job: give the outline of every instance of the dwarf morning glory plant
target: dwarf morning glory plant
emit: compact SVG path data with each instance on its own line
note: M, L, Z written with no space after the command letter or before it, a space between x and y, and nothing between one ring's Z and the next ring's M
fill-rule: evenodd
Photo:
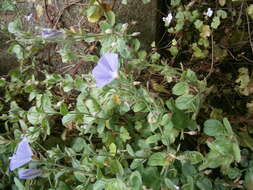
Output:
M10 166L10 170L12 171L22 166L30 161L31 161L32 157L33 154L28 142L27 138L25 136L20 143L19 143L16 151L12 157L11 156Z
M97 86L100 88L102 88L118 77L118 54L112 53L106 53L106 54L102 56L95 68L93 69L92 74L96 81Z

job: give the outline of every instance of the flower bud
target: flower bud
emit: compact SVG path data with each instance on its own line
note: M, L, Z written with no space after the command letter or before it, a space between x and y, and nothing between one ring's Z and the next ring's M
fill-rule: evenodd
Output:
M113 33L112 29L108 29L104 31L106 32L104 33L108 34L112 34Z
M137 36L141 34L140 32L135 32L130 35L133 37Z
M126 23L122 25L122 28L124 31L127 30L127 29L129 25L130 24Z
M112 42L111 45L113 47L117 46L117 42Z

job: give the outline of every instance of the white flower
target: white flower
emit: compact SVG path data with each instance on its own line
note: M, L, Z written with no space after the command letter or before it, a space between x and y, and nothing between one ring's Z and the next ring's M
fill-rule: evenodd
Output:
M24 16L24 17L28 22L32 20L33 18L33 13L30 13Z
M211 17L213 14L213 10L210 8L208 8L207 12L204 12L204 16L205 15L209 17Z
M165 23L170 24L173 18L172 14L170 13L166 16L168 17L164 17L162 18L164 22L167 22Z

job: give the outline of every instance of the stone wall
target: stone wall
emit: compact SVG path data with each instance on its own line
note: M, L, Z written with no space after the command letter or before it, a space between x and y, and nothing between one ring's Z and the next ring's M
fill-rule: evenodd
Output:
M47 4L47 11L45 11L45 6L44 1L26 2L21 3L17 5L19 9L23 11L26 14L33 13L34 19L28 22L23 18L23 25L29 30L33 30L36 32L36 27L46 28L49 27L53 27L54 22L57 22L57 28L68 28L72 26L81 26L85 28L89 31L93 31L96 25L88 22L84 14L80 13L80 8L85 8L87 5L87 0L84 0L77 3L72 3L78 1L74 0L51 0L52 4ZM151 0L151 2L147 4L143 4L141 0L128 0L128 4L126 5L121 4L121 0L116 0L116 2L113 10L116 15L117 22L124 23L130 23L135 20L138 23L129 29L133 32L141 32L140 38L142 46L147 49L150 48L150 44L154 41L156 37L157 21L157 8L159 0ZM5 38L0 38L1 42L0 65L0 74L6 73L9 69L17 66L16 60L13 55L8 54L6 50L3 45ZM9 11L7 12L0 12L0 23L7 23L12 20L16 13ZM36 8L39 4L43 9L41 17L36 13ZM57 20L59 15L65 6L69 6L61 15L58 23ZM115 0L106 0L106 3L110 3L112 4Z

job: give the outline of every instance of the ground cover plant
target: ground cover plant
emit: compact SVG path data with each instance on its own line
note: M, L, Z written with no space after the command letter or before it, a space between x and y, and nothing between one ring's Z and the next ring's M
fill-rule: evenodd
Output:
M144 50L138 38L141 34L130 29L137 23L119 23L113 11L114 4L108 4L104 1L92 0L85 3L81 1L74 1L66 6L55 20L48 10L51 1L45 0L43 5L31 0L35 7L36 13L26 14L19 8L19 1L5 0L0 3L0 9L6 11L17 11L16 17L7 23L1 23L1 32L8 40L9 52L15 54L20 64L20 68L11 70L7 75L0 75L0 189L27 190L25 189L90 190L211 190L253 189L253 163L252 114L253 110L252 85L253 46L252 41L253 4L248 0L190 1L179 0L163 1L167 12L159 12L160 20L164 25L160 40L150 44L150 50ZM60 22L64 10L80 2L80 12L92 26L88 31L84 26L63 27ZM42 28L35 20L45 14L49 27ZM34 29L24 26L26 22L39 25ZM150 3L144 0L139 3ZM76 44L83 45L76 48ZM127 0L120 2L126 4Z

